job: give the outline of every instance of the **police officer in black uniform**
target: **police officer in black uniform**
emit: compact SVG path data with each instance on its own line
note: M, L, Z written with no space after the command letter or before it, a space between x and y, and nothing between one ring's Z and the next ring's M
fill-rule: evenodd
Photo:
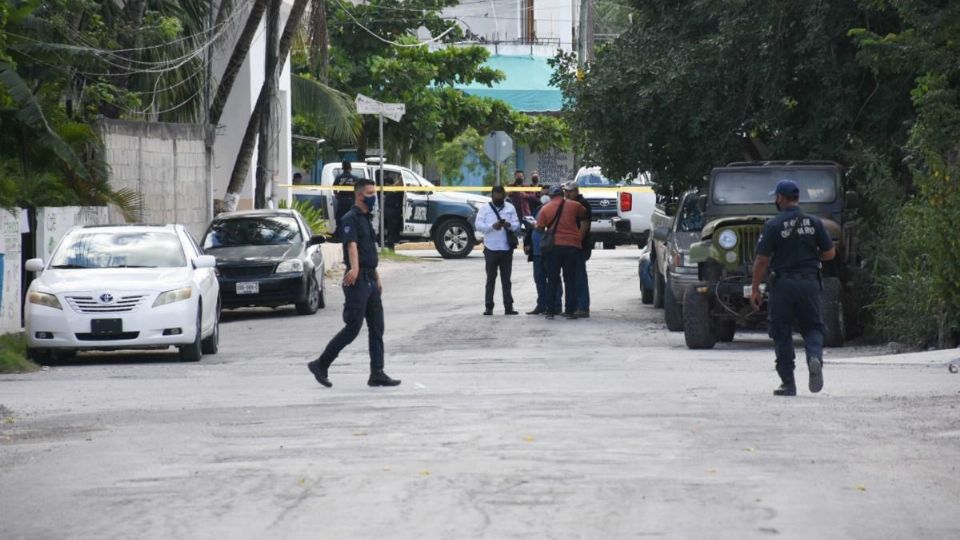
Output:
M384 214L385 236L385 246L387 249L394 250L397 243L399 243L403 226L403 211L404 193L401 191L388 191L384 193ZM387 171L385 185L398 187L402 185L401 177L399 172Z
M335 192L336 203L335 210L335 215L337 227L337 234L339 237L341 220L344 215L353 207L354 201L354 191L350 190L342 190ZM333 184L336 186L351 187L355 185L357 179L352 173L352 164L348 161L343 161L341 167L341 173L335 177Z
M319 383L327 388L333 386L328 377L328 369L340 352L358 336L365 319L367 323L369 339L370 369L369 386L398 386L402 381L390 378L384 371L384 313L381 299L382 285L377 271L378 261L377 248L375 244L371 213L377 201L376 192L373 182L367 179L357 179L355 185L355 206L344 215L341 228L344 256L347 268L343 283L345 298L343 318L346 325L329 343L319 358L307 365L309 369Z
M821 220L814 216L803 214L799 206L800 188L793 180L781 180L773 193L779 213L764 225L757 247L753 276L751 303L755 309L759 309L763 301L759 283L767 276L768 268L772 270L769 294L769 335L775 341L776 365L782 384L773 394L779 396L796 396L796 385L794 377L795 355L793 344L793 326L795 318L803 335L809 373L809 390L815 394L823 388L822 355L825 328L820 311L822 289L820 269L822 261L832 260L836 255L836 249Z

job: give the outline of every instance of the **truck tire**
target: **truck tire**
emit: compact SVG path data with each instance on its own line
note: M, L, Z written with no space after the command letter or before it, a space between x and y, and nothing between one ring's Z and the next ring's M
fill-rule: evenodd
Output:
M716 323L716 337L718 342L725 343L733 342L736 334L736 321L732 320L723 320Z
M829 347L843 347L845 338L845 326L842 285L839 279L835 277L828 277L823 279L823 292L821 296L821 314L826 330L824 337L824 346Z
M672 332L678 332L683 331L684 327L683 320L683 306L674 294L672 284L668 281L665 286L664 301L664 316L667 329Z
M434 243L436 248L442 257L448 259L458 259L467 257L473 249L475 242L472 229L465 219L459 218L451 218L441 222L436 228L434 235Z
M710 311L710 302L709 297L690 288L684 298L683 311L684 335L686 344L689 349L711 349L715 346L716 338L713 321Z
M664 280L656 264L654 264L653 272L654 276L653 304L654 308L661 309L664 307L664 301L665 287Z

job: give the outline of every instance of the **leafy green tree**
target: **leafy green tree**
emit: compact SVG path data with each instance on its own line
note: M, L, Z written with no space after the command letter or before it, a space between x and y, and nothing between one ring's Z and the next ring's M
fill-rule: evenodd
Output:
M555 59L556 79L565 93L566 113L576 146L585 160L602 166L616 177L647 170L654 172L661 190L680 190L700 183L710 168L737 159L834 159L844 161L863 139L889 153L906 139L904 120L910 116L907 79L888 78L882 83L856 61L857 50L848 29L865 25L880 33L896 28L897 18L883 7L862 6L854 0L833 0L824 2L703 0L667 3L654 0L634 0L634 24L609 46L599 49L595 63L578 72L573 57L563 54Z

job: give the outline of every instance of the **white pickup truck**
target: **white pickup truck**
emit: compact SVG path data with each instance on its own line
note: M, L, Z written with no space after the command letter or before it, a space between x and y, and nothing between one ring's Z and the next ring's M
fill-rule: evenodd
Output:
M583 167L577 172L576 181L584 197L590 204L593 217L591 231L592 237L603 244L604 249L612 249L619 245L636 245L642 248L647 244L651 228L651 216L655 207L655 194L649 181L649 175L641 175L638 180L622 182L614 182L604 175L599 167ZM594 188L615 188L627 186L641 189L622 191L611 189L590 189Z

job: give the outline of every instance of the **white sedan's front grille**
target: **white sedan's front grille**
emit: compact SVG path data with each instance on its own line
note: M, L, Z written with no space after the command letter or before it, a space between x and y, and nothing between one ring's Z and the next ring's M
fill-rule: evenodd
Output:
M109 303L105 303L91 296L66 296L66 300L73 309L80 313L96 314L97 313L117 313L134 311L142 302L146 295L128 295L126 296L121 296Z

